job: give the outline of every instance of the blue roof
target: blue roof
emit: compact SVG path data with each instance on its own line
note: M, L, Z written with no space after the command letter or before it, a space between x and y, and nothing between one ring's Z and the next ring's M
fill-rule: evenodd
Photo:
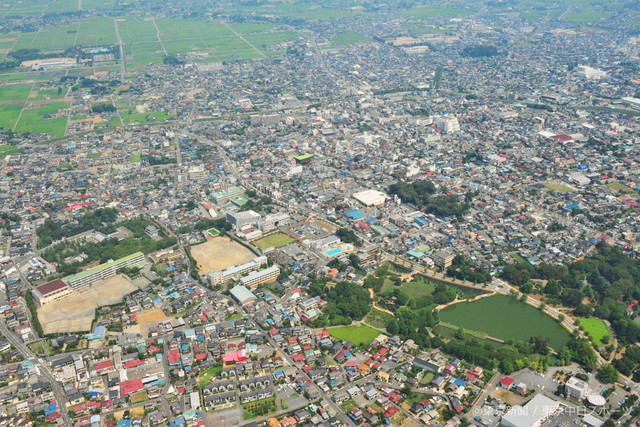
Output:
M345 211L345 215L355 220L360 219L364 217L364 214L360 211L357 209L353 209Z

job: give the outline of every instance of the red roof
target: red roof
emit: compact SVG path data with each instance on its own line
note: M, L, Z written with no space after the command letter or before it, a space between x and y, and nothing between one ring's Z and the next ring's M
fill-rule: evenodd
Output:
M126 395L143 389L143 383L141 378L132 380L128 381L122 381L120 385L121 389L121 396L125 396Z
M509 377L506 377L499 382L504 386L510 387L514 383L514 379Z
M135 359L131 360L130 360L124 363L123 366L125 369L132 368L144 365L147 363L146 360L142 360Z
M107 369L113 367L113 363L111 360L107 360L105 361L99 362L93 365L94 370L99 371L105 369Z
M168 362L170 365L175 364L177 364L181 362L180 358L180 354L178 350L174 349L169 352L167 358L168 356Z
M49 294L60 290L67 287L66 283L59 279L57 279L52 281L36 287L36 290L44 296Z

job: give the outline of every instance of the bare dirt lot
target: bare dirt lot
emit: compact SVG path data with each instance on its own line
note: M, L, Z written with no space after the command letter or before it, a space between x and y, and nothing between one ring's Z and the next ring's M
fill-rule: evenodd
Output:
M519 395L503 389L498 388L496 391L491 394L491 396L509 405L518 405L523 403L527 399L524 397Z
M163 322L167 317L162 310L158 309L154 309L146 312L141 313L137 313L137 319L138 323L127 328L126 328L125 332L130 333L136 333L145 336L147 335L149 328L159 324Z
M132 284L126 276L117 275L94 283L90 286L81 289L62 299L38 308L38 317L45 334L84 331L90 331L95 309L100 306L121 302L123 296L136 290L136 286Z
M205 243L200 244L191 247L191 253L198 265L198 273L205 274L215 271L220 271L232 266L246 263L254 259L257 256L241 245L233 241L227 237L221 236L219 237L209 237Z

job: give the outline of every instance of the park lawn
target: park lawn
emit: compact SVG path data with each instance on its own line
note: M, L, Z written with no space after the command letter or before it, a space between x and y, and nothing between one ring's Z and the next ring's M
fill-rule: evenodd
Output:
M400 287L396 287L391 280L385 279L382 289L382 294L388 291L392 291L397 288L411 298L418 298L430 295L434 292L436 285L435 283L427 281L422 276L414 276L414 279L410 282L403 282Z
M365 326L358 326L353 325L349 326L345 326L333 328L328 330L333 337L343 341L350 341L357 346L362 346L370 344L372 341L380 335L380 332L372 328Z
M273 247L277 248L285 246L295 241L293 238L283 233L278 232L253 242L255 246L261 249L265 249Z
M138 154L136 155L131 156L130 162L132 163L136 163L141 161L141 155Z
M591 339L593 343L596 347L600 347L606 344L602 341L605 336L609 337L610 333L608 328L605 323L601 320L596 318L582 318L578 320L578 324L581 326L584 331Z
M574 190L567 186L561 184L557 184L545 183L544 186L549 189L552 190L557 191L561 193L566 193L573 192Z

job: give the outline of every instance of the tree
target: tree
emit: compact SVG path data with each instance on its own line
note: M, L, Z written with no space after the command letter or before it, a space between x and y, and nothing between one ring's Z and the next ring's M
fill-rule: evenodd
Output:
M598 380L604 383L611 384L615 383L619 377L619 372L615 367L610 364L603 364L598 370L596 376Z
M549 338L539 335L531 338L529 342L533 344L533 352L543 355L547 355L549 352Z

